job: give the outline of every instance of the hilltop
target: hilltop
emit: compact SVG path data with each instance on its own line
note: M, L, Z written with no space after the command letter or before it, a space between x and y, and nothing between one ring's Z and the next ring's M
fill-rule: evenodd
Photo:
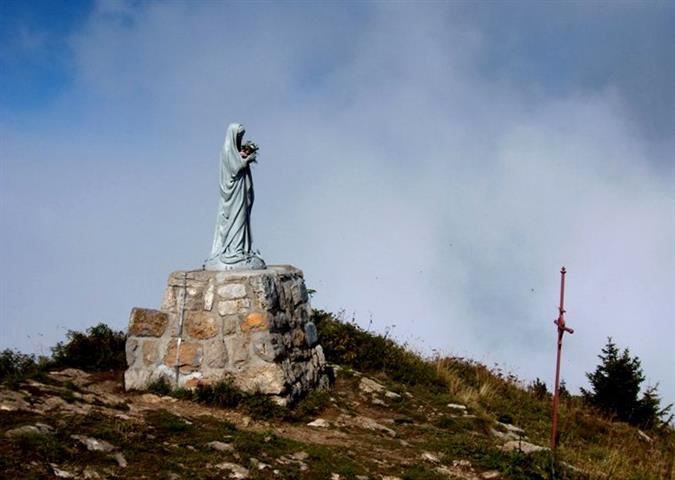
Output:
M147 392L124 392L122 380L123 370L98 365L97 371L83 371L87 364L74 369L61 347L60 364L21 366L0 387L0 471L3 478L91 478L206 479L214 478L287 479L466 479L542 479L553 478L672 479L675 436L669 426L644 432L624 423L610 421L584 405L580 398L566 398L561 407L559 456L554 460L548 450L550 399L542 385L528 387L512 376L466 359L449 358L426 359L384 337L339 320L319 310L314 315L326 356L335 371L332 389L313 393L291 407L279 407L264 396L243 394L227 383L194 391L172 390L163 384L155 384Z

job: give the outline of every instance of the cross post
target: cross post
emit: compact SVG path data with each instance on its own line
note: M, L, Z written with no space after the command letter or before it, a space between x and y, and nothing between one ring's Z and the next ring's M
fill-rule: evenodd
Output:
M562 344L563 336L565 332L573 334L574 330L566 326L564 316L565 312L564 305L565 279L566 271L564 265L560 271L561 275L560 300L559 309L559 317L553 322L557 327L557 355L554 390L552 409L552 426L550 444L551 450L554 454L557 446L557 422L559 403L560 373L560 368Z

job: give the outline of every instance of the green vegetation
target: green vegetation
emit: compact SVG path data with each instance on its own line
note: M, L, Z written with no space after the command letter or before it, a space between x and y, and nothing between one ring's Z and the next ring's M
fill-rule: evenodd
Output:
M88 328L85 333L71 330L67 331L67 341L58 343L52 350L52 361L50 366L56 368L75 368L90 372L97 371L126 369L125 343L126 335L122 332L113 330L105 324L101 323L93 327Z
M670 422L673 417L669 413L673 404L661 408L656 386L648 387L641 398L638 398L640 387L645 379L639 358L631 356L627 347L621 354L618 348L609 337L606 345L599 356L601 363L594 372L586 374L591 385L591 390L582 390L583 395L587 402L609 416L641 427L652 428Z
M447 387L443 377L422 358L386 336L376 334L364 330L355 323L345 323L338 320L330 313L320 310L315 310L312 319L317 327L321 344L327 359L332 362L341 365L345 365L360 371L385 374L395 381L410 386L423 386L437 392L443 392Z
M0 431L46 421L54 428L53 433L0 437L0 469L10 478L51 478L50 462L81 473L83 464L107 473L119 467L109 454L87 451L71 435L88 435L112 443L130 464L114 474L129 478L223 478L230 475L217 464L228 461L249 468L251 479L290 478L299 479L330 478L335 472L345 479L390 475L412 480L429 480L463 475L463 461L476 475L493 469L505 480L607 479L658 480L672 477L675 447L675 433L665 420L655 389L647 389L639 400L636 396L644 377L638 360L609 342L600 356L602 363L590 377L592 391L580 396L561 394L559 448L555 459L546 450L531 454L501 449L507 435L539 445L549 445L551 396L545 383L538 379L527 386L510 373L469 360L455 357L424 358L384 335L374 334L320 310L313 315L328 362L339 366L334 390L313 392L289 407L278 406L266 395L245 393L236 388L232 379L191 389L174 389L164 380L151 385L148 391L184 400L153 399L151 408L142 397L117 391L112 402L92 394L88 383L79 387L69 381L46 375L51 366L107 371L90 376L94 382L120 377L124 352L124 335L100 324L84 332L69 332L67 341L54 347L54 362L7 350L0 354L0 379L34 406L45 396L58 396L64 406L50 411L49 417L19 410L0 416ZM380 391L378 399L358 389L364 374L384 385L390 395ZM362 417L368 417L396 431L396 437L362 427ZM613 411L592 400L595 395L604 399L625 395ZM331 423L327 429L310 428L302 424L320 417ZM421 460L421 452L431 452L442 460L438 463ZM228 443L228 449L215 451L208 444L213 441ZM508 423L525 429L525 434L509 432ZM636 418L653 418L656 413L659 422L637 422ZM623 386L619 392L603 391L616 384ZM22 381L37 377L43 385ZM257 419L249 428L245 415ZM268 466L259 470L256 462L264 462ZM629 417L619 417L618 412L631 412ZM640 425L649 437L629 423ZM231 421L248 427L241 431ZM199 405L226 409L219 412ZM466 409L447 404L461 403ZM301 452L302 461L292 457Z
M33 355L24 354L10 349L5 349L0 354L0 382L8 385L13 389L22 381L29 378L42 378L44 375L48 366L48 360L43 357L37 357Z

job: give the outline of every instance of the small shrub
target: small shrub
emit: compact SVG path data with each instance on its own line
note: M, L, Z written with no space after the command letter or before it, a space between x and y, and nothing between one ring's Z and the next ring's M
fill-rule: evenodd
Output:
M5 349L0 354L0 382L7 384L12 388L16 387L20 381L25 379L43 375L46 370L47 360L41 356L37 358L33 355L24 354L10 349Z
M149 393L152 393L157 395L164 396L171 395L173 391L172 387L166 379L162 377L154 381L147 386L146 389Z
M549 398L550 396L545 382L541 380L537 377L528 387L528 390L539 400L544 400Z
M100 371L126 369L125 345L126 337L123 332L113 330L105 324L101 323L93 327L88 328L85 333L69 330L67 334L67 341L58 343L52 350L53 357L52 366L61 368L66 367L75 368L87 371Z
M198 385L194 392L195 401L210 405L216 405L221 407L230 408L238 406L241 402L243 397L243 393L235 387L231 379L227 379L214 385L210 385L202 384Z

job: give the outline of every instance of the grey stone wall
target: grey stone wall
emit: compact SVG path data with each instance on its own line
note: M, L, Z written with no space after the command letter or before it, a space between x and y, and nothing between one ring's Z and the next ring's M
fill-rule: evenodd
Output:
M128 369L125 373L125 389L142 389L155 380L162 378L177 386L193 387L201 383L215 383L231 375L239 389L250 392L256 391L271 395L280 403L285 403L313 389L327 386L328 380L323 352L318 340L315 327L310 320L311 309L302 271L291 266L270 266L264 270L215 272L202 270L174 272L170 275L160 310L133 308L130 317L126 347Z

